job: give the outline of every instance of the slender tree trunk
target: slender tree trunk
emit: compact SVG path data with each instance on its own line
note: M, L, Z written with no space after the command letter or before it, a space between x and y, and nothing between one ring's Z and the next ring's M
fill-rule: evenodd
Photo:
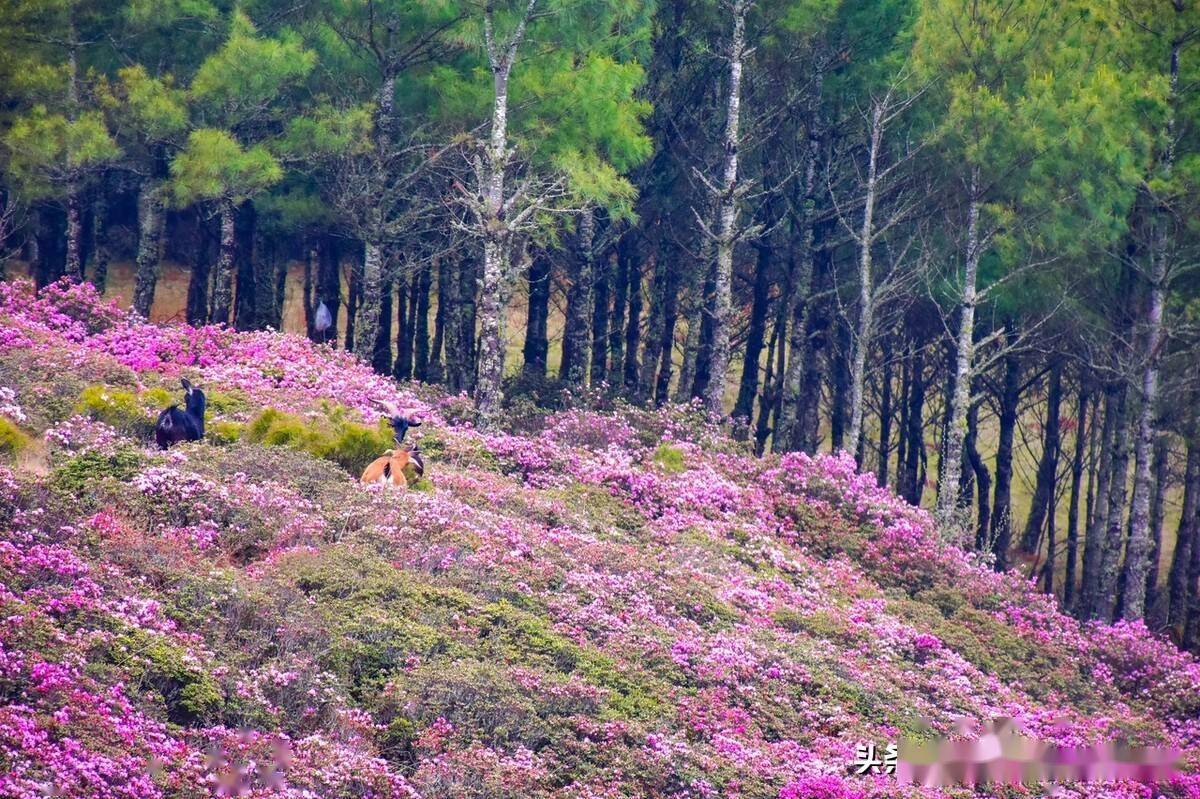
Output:
M640 387L639 398L654 403L660 362L662 358L663 344L666 338L665 323L666 300L673 280L672 274L678 268L674 255L666 241L660 241L655 256L647 312L646 334L638 382ZM673 340L674 331L672 327L671 336Z
M966 438L966 453L977 487L978 494L975 545L976 551L983 551L986 546L991 523L991 509L990 505L991 487L991 476L985 461L977 448L979 404L973 402L968 413L968 434Z
M392 375L398 380L409 380L412 375L412 342L411 311L409 305L409 280L404 276L398 276L396 291L396 349L395 358L387 366Z
M889 482L889 466L893 412L892 382L893 378L893 353L886 340L882 359L882 368L880 392L880 425L877 468L876 473L877 481L880 486L887 486Z
M1194 533L1188 569L1187 586L1188 607L1182 640L1183 648L1194 651L1200 646L1200 538Z
M256 245L257 238L256 233L257 223L256 212L252 202L246 201L238 206L235 215L235 283L236 287L234 300L233 323L237 330L250 330L260 326L257 314Z
M340 256L336 239L332 235L324 234L318 242L317 305L324 302L331 315L331 327L324 333L323 341L332 339L336 343L338 332L338 319L341 300L341 287Z
M846 451L853 455L857 451L846 449L845 440L847 424L848 395L850 382L849 365L846 358L849 351L849 331L843 320L835 318L832 324L833 345L830 349L829 355L832 390L830 406L830 452Z
M742 74L747 53L745 29L746 17L750 7L748 0L732 0L733 29L729 50L729 80L724 133L724 160L717 213L716 238L716 263L712 345L708 369L708 381L704 403L712 415L723 416L727 376L731 356L730 347L732 316L732 286L734 249L738 234L738 166L740 142L740 115Z
M219 209L220 229L220 240L218 258L214 274L214 287L212 295L211 321L220 324L228 324L233 307L233 284L236 244L235 207L229 202L222 202Z
M1101 570L1107 525L1109 484L1112 478L1112 463L1116 442L1119 400L1117 388L1109 386L1104 391L1104 416L1096 483L1096 504L1085 542L1082 575L1077 615L1081 619L1086 620L1098 618L1100 614L1100 600Z
M820 151L816 98L808 127L808 147L805 164L803 212L800 224L800 254L791 287L790 306L790 334L787 350L787 366L781 377L779 408L772 444L773 452L778 453L796 449L801 436L799 426L802 383L806 369L805 356L808 352L808 312L812 278L815 270L814 225L812 219L816 204L816 174ZM817 71L815 97L819 98L822 82L822 73Z
M925 398L924 361L924 348L918 347L912 352L910 361L908 406L906 414L906 460L902 479L903 495L908 502L916 506L920 505L925 482L919 478L919 471L922 451L924 447L924 429L923 410Z
M196 237L193 256L190 266L186 310L186 319L189 324L195 326L207 324L209 320L209 293L208 288L210 275L211 261L210 233L207 220L199 213L194 210Z
M431 357L428 324L432 278L432 270L430 265L426 264L421 269L414 284L416 291L413 333L414 344L413 351L413 378L426 383L429 378Z
M317 334L315 321L317 305L313 298L316 292L315 281L315 274L317 270L318 254L316 247L311 245L305 247L304 272L302 290L302 298L305 321L306 336L311 340L316 341L320 339Z
M107 219L109 210L107 183L102 183L97 192L93 205L92 227L93 241L93 276L92 281L97 290L102 294L106 292L110 256Z
M1187 455L1184 482L1184 496L1176 539L1176 544L1168 577L1167 623L1170 627L1178 629L1186 621L1188 597L1188 571L1192 550L1200 544L1200 442L1193 431L1187 440Z
M161 186L154 184L143 184L139 192L137 203L138 235L135 281L133 296L133 308L142 317L149 318L154 298L162 253L162 243L165 218L162 199ZM229 210L229 220L232 228L232 209ZM225 209L223 205L222 210L222 224L225 219Z
M1078 551L1079 518L1084 468L1084 459L1087 442L1085 431L1089 430L1088 408L1090 397L1086 382L1081 381L1078 398L1077 417L1071 472L1071 482L1067 529L1067 558L1065 566L1063 597L1063 607L1069 610L1073 607L1074 600Z
M641 333L641 315L643 296L643 278L640 260L634 255L629 262L629 283L628 318L625 331L625 347L624 382L627 393L632 396L638 396L641 391L639 384L641 369L638 356Z
M356 327L358 322L362 296L362 288L366 254L361 245L356 246L354 256L351 260L348 279L347 318L344 341L344 348L353 352L356 339Z
M759 457L764 453L766 442L771 432L771 418L773 410L777 414L779 387L779 382L784 366L784 345L786 333L786 316L783 310L788 306L781 298L779 305L780 312L776 314L775 324L768 348L766 372L763 383L763 389L760 397L758 417L755 429L755 452Z
M654 387L654 400L657 405L666 404L672 376L676 326L678 314L679 277L674 269L668 269L664 281L661 339L657 348L659 360L656 383Z
M732 413L732 417L749 419L753 412L754 401L759 385L760 358L765 341L770 299L772 257L773 251L768 240L756 244L757 255L749 325L738 395ZM768 369L770 364L770 356L768 356Z
M700 387L697 382L697 372L702 354L703 317L708 296L706 290L708 281L701 273L697 272L693 275L691 296L686 317L687 333L685 339L683 359L673 400L677 403L684 403L700 395ZM703 257L699 266L708 263L708 257Z
M1060 444L1060 422L1062 391L1062 361L1056 361L1051 367L1047 397L1047 406L1042 449L1030 511L1021 537L1020 550L1026 554L1033 554L1038 551L1046 518L1054 514L1054 500Z
M995 556L995 567L999 572L1008 568L1008 552L1011 546L1012 530L1011 496L1013 468L1013 448L1020 395L1021 366L1019 356L1011 350L1004 358L1005 367L1000 405L995 488L992 506L992 550ZM1010 344L1015 335L1014 330L1010 335Z
M589 380L592 386L598 386L608 383L608 360L609 288L610 276L613 270L611 257L607 256L593 268L593 294L591 328L591 338L592 344Z
M442 354L446 333L447 305L452 281L450 276L449 259L440 257L437 261L437 305L434 317L434 331L429 353L429 363L426 381L434 385L445 381L446 373L442 358Z
M950 424L943 449L945 467L942 489L938 497L937 518L947 529L953 524L956 514L963 439L965 432L974 354L974 321L976 301L976 284L980 253L979 215L980 209L978 168L974 168L970 177L966 243L958 335L956 344L955 389L950 409Z
M580 217L576 239L573 279L568 291L560 378L572 386L586 386L589 362L590 322L592 316L594 253L594 214L589 208Z
M1148 569L1146 577L1144 606L1148 615L1155 610L1159 600L1158 587L1162 546L1162 536L1165 519L1165 496L1169 481L1168 464L1169 449L1167 435L1159 434L1156 438L1154 449L1154 490L1151 504L1150 519L1151 549L1148 560Z
M402 283L398 297L394 286L393 269L386 269L382 280L376 337L372 357L372 367L379 374L395 376L395 363L392 357L392 336L393 318L397 316L396 311L398 305L399 313L398 334L402 337L405 317L404 308L404 293Z
M547 322L549 310L551 267L548 256L539 249L532 258L528 274L528 309L523 354L523 363L522 370L525 377L539 380L545 377L548 348Z
M1112 473L1109 481L1108 506L1101 556L1098 595L1098 618L1105 621L1112 621L1118 596L1118 581L1120 576L1122 547L1124 540L1123 522L1127 491L1129 458L1130 454L1128 442L1131 426L1128 410L1128 389L1122 386L1117 412L1117 431L1114 441L1114 451L1112 459Z
M609 373L612 387L616 388L623 382L624 368L624 349L625 317L630 285L631 260L626 253L626 248L623 242L618 247L614 276L612 314L608 329Z
M71 165L72 173L67 182L66 213L66 255L65 270L68 277L77 282L82 282L84 278L84 264L81 251L83 230L79 181ZM78 65L74 8L68 5L69 24L68 79L68 110L69 117L72 122L77 120L79 105L78 76ZM68 148L68 161L72 162L74 153Z

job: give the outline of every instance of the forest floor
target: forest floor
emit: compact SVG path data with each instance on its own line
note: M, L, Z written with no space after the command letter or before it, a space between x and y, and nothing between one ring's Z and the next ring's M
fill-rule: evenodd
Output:
M1071 746L1118 738L1181 749L1185 774L1153 786L1153 795L1190 799L1200 794L1200 664L1137 624L1081 625L1016 574L999 575L939 539L927 513L904 504L841 456L756 458L685 408L648 411L628 406L521 416L504 431L480 432L469 401L377 376L345 354L292 335L136 324L84 287L52 288L36 300L26 286L0 283L0 408L14 449L40 439L46 452L0 475L0 796L198 797L211 796L496 798L707 797L855 799L914 796L887 775L854 776L857 747L950 731L959 717L1014 717L1034 736ZM428 473L407 491L360 486L353 475L389 443L374 403L381 399L417 417ZM207 390L210 414L205 440L161 452L150 446L156 409L179 398L181 375ZM1120 782L1069 785L1072 796L1145 797L1147 786Z

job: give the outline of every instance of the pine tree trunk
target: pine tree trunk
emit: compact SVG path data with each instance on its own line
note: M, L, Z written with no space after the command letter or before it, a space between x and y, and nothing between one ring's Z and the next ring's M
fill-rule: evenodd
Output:
M883 348L880 396L880 425L877 469L876 474L878 486L887 486L889 482L889 466L893 410L892 382L893 378L893 352L885 339Z
M209 234L206 228L207 222L201 214L197 213L196 218L197 239L193 257L190 266L186 310L187 323L196 326L209 323L209 294L208 290L211 261L210 257Z
M651 402L655 400L656 383L665 335L665 319L666 299L675 261L670 255L669 245L665 242L660 242L654 260L649 299L645 342L643 350L639 376L637 381L639 388L639 400ZM633 299L631 295L631 316ZM641 305L639 298L639 310Z
M1151 549L1148 560L1148 568L1145 584L1145 615L1162 616L1158 611L1159 594L1158 587L1162 546L1162 536L1165 519L1165 496L1169 481L1168 464L1169 449L1167 435L1159 434L1156 438L1154 449L1154 490L1151 504L1150 519Z
M214 287L212 295L211 321L218 324L229 324L233 302L233 282L236 245L235 210L233 203L223 202L219 208L220 226L220 241L218 258L214 272ZM139 273L142 271L139 258Z
M992 521L991 538L996 570L1003 571L1008 568L1008 555L1012 539L1012 522L1011 499L1013 468L1013 445L1017 422L1020 393L1021 366L1019 356L1011 350L1004 358L1005 369L1000 404L998 440L996 459L994 498L992 504ZM1014 329L1009 335L1009 344L1017 336Z
M730 10L733 16L733 29L728 53L729 63L728 91L724 132L724 159L717 212L716 239L716 264L712 343L707 372L708 379L704 399L709 413L718 416L724 414L724 402L731 351L733 255L738 233L738 169L739 165L741 86L744 63L747 54L745 28L746 17L751 5L747 0L732 0Z
M308 246L305 248L304 273L302 291L302 299L304 312L306 335L310 340L317 341L318 337L315 327L316 304L314 300L315 286L315 274L317 270L318 254L315 246Z
M786 339L786 326L787 320L784 311L788 305L781 297L768 349L766 373L763 382L763 388L760 396L758 417L755 428L755 454L761 457L764 453L767 440L771 433L772 413L778 414L778 397L780 390L779 383L784 367L784 343Z
M576 250L573 261L574 273L567 294L566 318L563 339L562 361L559 372L560 378L571 386L581 387L586 384L591 333L590 324L592 315L594 255L593 251L594 227L594 218L592 210L585 210L580 218L576 239Z
M1086 382L1081 382L1078 398L1077 413L1077 421L1071 470L1071 481L1067 528L1067 558L1065 566L1063 597L1063 607L1068 610L1073 609L1078 555L1078 542L1080 506L1084 471L1085 449L1087 442L1085 431L1090 430L1089 423L1094 427L1094 420L1088 420L1088 411L1090 396Z
M431 358L428 323L432 277L432 269L428 264L421 268L414 285L415 290L413 336L413 378L424 383L429 380L429 367Z
M448 371L443 361L443 350L448 339L451 299L454 292L454 282L449 258L442 257L438 260L437 295L437 306L434 319L434 332L430 350L430 360L428 382L435 384L446 382Z
M234 300L233 322L237 330L250 330L260 326L257 316L257 285L255 260L256 256L256 214L253 204L247 201L237 207L235 218L235 236L236 240L235 261L236 288Z
M1184 484L1184 496L1176 539L1176 544L1168 577L1168 591L1166 621L1169 627L1178 629L1186 620L1188 597L1188 571L1192 550L1200 544L1200 443L1193 430L1187 441L1187 451Z
M991 521L990 497L991 493L991 476L985 461L977 448L979 404L973 402L967 416L968 434L966 440L966 454L977 485L977 512L975 546L976 551L983 551L986 547Z
M830 453L846 451L845 440L847 421L847 400L850 378L846 360L844 356L848 352L847 329L839 320L835 320L832 326L833 342L834 346L830 348L829 361L832 390L830 413ZM848 450L852 455L855 450Z
M874 289L872 267L872 248L875 236L874 217L878 185L878 163L884 127L884 106L880 101L873 105L863 213L858 239L859 256L858 261L859 294L855 335L852 343L851 390L851 414L847 445L847 451L857 452L862 431L866 353L870 351L874 324Z
M623 241L617 248L617 258L613 275L613 287L612 312L608 328L609 378L613 388L619 387L623 383L624 369L624 349L625 317L630 285L630 276L632 260L626 252L626 246Z
M1109 484L1112 476L1112 462L1116 441L1119 402L1117 388L1110 386L1104 390L1104 409L1099 461L1095 486L1095 506L1085 540L1082 575L1079 598L1076 614L1082 621L1098 618L1099 612L1100 571L1103 558L1104 538L1107 526Z
M643 300L643 277L640 259L635 254L630 257L628 268L629 281L628 296L628 317L625 329L624 385L628 395L636 398L641 390L639 383L641 368L639 361L639 349L641 334L641 315Z
M508 267L502 243L494 240L485 242L483 266L483 281L480 299L480 318L482 322L476 391L476 400L483 423L491 425L498 421L501 410L504 355L503 339L504 333L502 310L500 303L503 279Z
M1124 529L1123 522L1127 491L1129 458L1130 454L1128 445L1131 422L1128 411L1128 391L1126 387L1121 387L1117 410L1117 424L1107 500L1108 504L1101 556L1097 597L1098 618L1107 622L1113 621L1118 591L1118 580L1121 570L1121 557L1124 540Z
M1187 612L1182 639L1183 648L1194 651L1200 648L1200 539L1195 532L1191 549L1187 580Z
M980 209L978 168L972 171L969 190L966 243L954 374L955 388L950 407L950 424L943 449L945 469L938 499L937 514L939 522L947 529L954 523L957 505L963 441L966 425L966 417L969 403L974 351L974 321L976 301L976 285L980 254L979 214Z
M609 285L612 268L611 256L601 261L594 267L593 280L593 312L591 322L591 358L589 379L592 386L601 386L608 382L608 365Z
M528 309L524 344L522 373L528 379L540 380L546 376L548 345L547 319L548 321L551 275L551 267L548 256L544 251L539 250L533 255L528 274Z
M900 483L903 497L912 505L920 506L924 486L919 474L921 455L924 448L924 429L923 410L925 397L924 360L923 348L917 346L911 354L909 370L909 392L906 415L906 428L902 434L906 437L904 469Z
M371 364L375 372L386 375L393 374L394 366L391 343L393 323L397 301L393 275L393 264L388 264L381 279L375 337L371 355ZM400 306L400 317L403 321L403 289L401 289Z
M155 184L143 184L139 192L137 203L138 235L135 282L133 294L133 308L141 317L148 318L153 304L162 253L162 236L165 218L162 199L162 186Z
M93 244L93 276L92 281L97 290L102 294L106 293L110 254L107 230L108 205L107 183L102 183L97 191L93 206L92 226Z
M1053 507L1060 445L1060 422L1062 391L1062 361L1056 361L1051 367L1047 397L1047 406L1042 451L1037 472L1034 495L1031 502L1030 511L1021 537L1020 550L1026 554L1033 554L1038 551L1046 518L1054 513Z
M749 419L753 412L754 401L759 385L760 360L766 336L767 319L770 301L770 276L773 252L769 242L764 241L756 244L757 253L756 266L752 295L751 312L738 395L732 413L733 418Z
M660 406L665 404L668 400L674 362L675 333L678 316L679 277L675 269L668 269L665 281L663 300L663 318L659 344L657 348L658 358L657 382L654 386L654 402Z
M412 352L409 298L408 293L408 279L404 276L398 276L396 283L395 318L396 316L395 356L394 361L388 364L389 370L397 380L409 380L412 375Z
M683 359L673 399L677 403L685 403L701 394L697 383L697 370L701 357L704 307L707 297L704 278L697 272L693 277L692 290L686 318L687 333L685 338ZM701 264L708 263L707 257L702 257Z

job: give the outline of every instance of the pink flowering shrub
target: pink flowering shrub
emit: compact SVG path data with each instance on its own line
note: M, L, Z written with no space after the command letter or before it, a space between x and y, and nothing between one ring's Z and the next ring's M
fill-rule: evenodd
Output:
M843 457L792 455L758 461L708 419L700 407L572 409L535 416L526 433L476 430L470 401L378 377L349 354L290 335L147 324L99 298L90 287L60 283L37 294L24 283L0 283L0 412L44 440L48 454L42 468L18 473L0 465L0 797L398 797L852 799L944 794L851 773L858 743L894 741L927 720L946 733L958 717L1013 717L1034 734L1068 746L1119 738L1179 748L1186 773L1158 786L1127 783L1063 786L1077 797L1200 797L1200 666L1140 625L1079 625L1017 574L999 575L938 537L927 514L902 502ZM430 484L406 493L359 486L338 465L289 448L227 438L159 452L137 432L76 415L75 403L86 385L112 386L144 398L176 391L180 374L212 391L214 420L243 423L270 406L311 422L337 407L374 427L381 398L420 418Z

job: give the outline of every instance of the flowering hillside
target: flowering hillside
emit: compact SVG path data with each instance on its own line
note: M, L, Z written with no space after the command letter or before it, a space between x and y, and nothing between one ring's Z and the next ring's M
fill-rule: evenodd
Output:
M844 458L795 455L758 461L689 410L650 412L630 408L520 416L505 434L476 431L469 402L378 377L347 355L294 336L143 324L100 300L89 286L55 285L36 297L27 284L0 283L0 613L0 797L96 797L774 797L830 799L911 794L887 776L855 777L849 768L859 743L884 744L920 730L923 716L946 732L958 716L1017 718L1039 737L1070 744L1118 738L1181 748L1189 771L1200 771L1200 665L1135 625L1082 627L1016 576L1000 576L937 541L926 514L899 501ZM426 421L418 430L428 474L408 492L358 486L351 475L388 443L371 401L393 401ZM150 435L156 410L179 399L181 375L209 391L208 440L158 452ZM1131 783L1067 787L1080 796L1151 796L1151 787ZM1155 787L1152 795L1200 798L1200 778L1186 776Z

